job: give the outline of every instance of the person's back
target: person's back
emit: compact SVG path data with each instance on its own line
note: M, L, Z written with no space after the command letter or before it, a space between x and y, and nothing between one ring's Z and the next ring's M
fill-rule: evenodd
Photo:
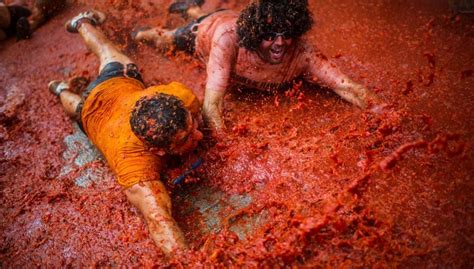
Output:
M148 150L150 146L136 136L131 129L130 122L131 113L140 97L153 96L159 93L171 94L183 101L185 107L193 114L199 112L199 102L193 93L181 84L175 82L170 84L150 87L145 89L141 81L120 77L110 79L97 85L84 102L81 115L83 129L93 143L103 154L112 169L116 174L118 183L126 188L146 179L158 179L162 164L159 156Z
M199 113L200 105L195 95L182 84L174 82L167 85L156 86L145 89L141 75L137 67L130 58L120 52L104 35L96 26L101 24L105 19L105 14L91 10L79 14L65 24L68 32L80 34L88 48L100 59L99 75L87 88L82 96L69 90L70 86L65 81L50 81L49 91L58 97L66 113L75 119L95 146L102 152L128 199L144 216L152 238L157 246L166 254L172 254L176 248L182 249L187 247L184 236L172 216L171 201L165 186L160 180L161 163L165 160L160 157L167 154L180 155L185 154L195 148L203 135L198 129L198 122L193 114Z

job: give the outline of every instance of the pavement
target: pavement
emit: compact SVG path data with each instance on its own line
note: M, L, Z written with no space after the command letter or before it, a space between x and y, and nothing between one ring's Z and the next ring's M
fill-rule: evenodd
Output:
M223 223L222 215L230 215L247 206L252 202L252 198L247 195L227 195L220 191L214 190L204 186L198 186L184 187L183 191L177 199L177 203L184 203L186 199L189 206L188 210L179 213L184 216L198 212L203 216L205 225L203 227L201 233L206 234L219 232L223 226L227 224L230 231L235 232L240 239L245 239L247 235L251 233L254 226L263 224L266 218L264 213L254 217L244 217L243 221L228 220L229 223ZM102 181L109 172L106 166L94 166L94 162L105 162L104 158L100 152L80 129L76 122L73 125L73 133L64 138L64 143L66 148L62 155L65 164L62 168L58 180L64 177L72 176L76 185L85 189L92 184L101 184ZM229 208L232 208L229 213Z

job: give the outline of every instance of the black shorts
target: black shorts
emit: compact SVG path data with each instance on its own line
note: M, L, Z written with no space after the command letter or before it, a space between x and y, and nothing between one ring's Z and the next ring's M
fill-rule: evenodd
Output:
M86 89L81 95L81 100L76 109L77 115L76 122L77 120L78 124L82 131L84 131L81 120L82 113L82 109L85 101L91 92L100 84L110 79L118 77L128 78L137 80L143 83L143 80L137 66L133 63L126 66L119 62L111 62L106 65L102 70L99 75L94 81L90 83Z
M195 50L195 43L196 35L198 31L199 25L204 19L213 14L217 12L225 10L226 9L219 9L215 11L206 15L202 16L186 25L180 28L176 29L175 36L174 44L176 49L179 50L184 51L190 54L193 54Z

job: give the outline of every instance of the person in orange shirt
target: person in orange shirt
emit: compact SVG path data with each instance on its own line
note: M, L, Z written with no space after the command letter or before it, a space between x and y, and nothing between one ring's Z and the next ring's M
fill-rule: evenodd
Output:
M184 154L197 146L198 141L202 139L202 134L197 128L198 124L196 120L200 109L199 101L193 93L182 84L175 82L169 84L145 88L140 74L136 65L113 45L96 26L101 24L106 17L99 11L87 11L76 16L66 24L67 31L80 34L88 48L100 58L100 74L96 80L90 84L81 96L70 91L67 83L63 81L51 81L48 89L58 97L66 113L77 120L81 128L96 147L101 151L110 167L117 177L117 181L122 187L129 201L141 211L147 223L150 234L155 243L167 255L177 248L185 248L186 244L183 234L171 215L171 201L164 185L160 180L160 171L163 165L163 155L168 154Z

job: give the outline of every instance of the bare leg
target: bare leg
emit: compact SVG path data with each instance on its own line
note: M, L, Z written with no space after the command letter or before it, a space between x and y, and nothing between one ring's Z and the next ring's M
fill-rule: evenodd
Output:
M85 21L77 28L84 41L86 45L93 53L99 57L100 61L100 72L104 67L104 66L111 62L119 62L125 65L133 63L133 61L117 49L110 40L107 39L101 31L94 26L90 24Z
M196 19L207 14L202 11L201 6L204 2L205 1L187 0L177 0L177 1L171 4L168 9L169 13L176 13L180 14L186 19L190 17L191 18Z
M190 7L186 12L188 16L194 19L196 19L203 16L208 14L209 13L205 13L201 8L202 7L196 6L192 6L194 7Z
M124 191L131 203L138 208L143 215L147 223L150 234L156 245L162 249L164 253L169 254L175 249L180 248L186 248L185 239L180 229L172 217L171 212L171 202L164 185L157 180L148 182L137 184L129 188ZM91 25L86 18L78 25L77 29L89 49L100 58L100 71L107 64L111 62L119 62L125 65L133 62L129 58L120 52L104 35L100 30ZM65 94L66 90L61 95Z
M159 246L166 255L170 254L176 249L183 249L187 247L184 237L179 227L174 220L171 214L171 203L170 198L163 184L159 181L151 181L137 184L125 190L125 193L132 204L137 207L144 216L147 223L150 235L157 246Z
M67 115L71 117L76 118L77 114L77 107L81 100L80 96L70 91L70 87L66 81L51 81L48 86L50 92L55 95L59 97L61 103Z
M175 31L177 30L170 30L164 29L157 27L151 29L137 32L136 36L133 38L137 41L148 41L153 42L153 43L158 49L165 50L169 48L174 43Z
M66 1L64 0L36 0L33 8L31 17L29 18L29 22L31 31L33 31L46 22L46 20L53 16L65 7Z
M119 62L125 65L133 62L128 57L123 54L104 36L102 32L89 23L86 18L78 27L78 31L89 49L100 58L100 72L105 65L111 62ZM69 116L73 117L77 116L76 109L82 98L78 94L72 93L69 89L61 91L57 91L58 87L68 88L66 81L61 84L58 81L57 87L50 85L50 91L57 95L59 92L59 97L65 111Z
M170 46L174 44L175 40L176 29L171 30L157 27L146 30L140 31L134 34L133 39L137 41L146 41L151 42L159 49L164 50L169 49ZM190 17L196 19L200 17L209 14L203 12L199 6L192 6L186 9L186 14Z
M45 22L46 22L46 16L45 16L43 11L36 6L35 6L32 11L32 14L30 18L28 19L30 26L31 31L33 31L35 30Z
M67 115L74 118L78 115L76 110L78 105L81 100L80 96L67 90L62 91L59 96L62 105Z

